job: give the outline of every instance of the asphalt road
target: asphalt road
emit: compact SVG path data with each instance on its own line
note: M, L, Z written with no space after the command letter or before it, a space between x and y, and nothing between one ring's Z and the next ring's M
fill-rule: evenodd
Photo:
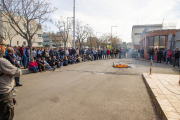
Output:
M110 60L92 61L71 65L57 69L53 72L49 71L41 73L30 74L21 76L21 83L24 85L21 87L16 87L18 90L16 98L18 105L15 106L15 120L159 120L159 118L155 111L154 106L143 81L141 74L144 72L149 72L149 61L143 61L127 59L112 59ZM161 63L162 64L154 64L153 71L155 73L178 74L180 73L169 65L165 65ZM113 62L119 62L124 61L130 64L132 64L133 68L113 68L112 66Z

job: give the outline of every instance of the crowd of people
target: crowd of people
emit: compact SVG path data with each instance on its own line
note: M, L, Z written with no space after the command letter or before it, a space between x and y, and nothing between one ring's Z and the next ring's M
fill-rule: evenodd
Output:
M24 69L28 69L34 73L45 71L46 69L54 71L56 68L60 68L64 66L66 66L70 64L74 64L86 61L87 60L96 61L94 60L108 59L119 58L128 57L130 58L134 56L135 58L139 57L144 58L144 48L132 51L131 49L122 48L115 48L110 50L105 48L104 49L88 48L90 49L80 48L82 49L76 48L77 49L71 48L71 49L67 47L65 51L63 48L32 48L32 56L30 53L30 46L25 47L24 45L18 47L16 46L12 47L8 45L6 48L5 52L4 57L5 58L10 61L11 64L19 68L24 67ZM177 47L172 53L168 48L168 50L164 50L162 51L161 49L157 50L157 63L159 62L161 63L162 58L163 60L166 64L170 64L174 67L177 65L179 69L179 64L180 52ZM153 48L147 50L147 59L152 59L153 61L154 50ZM20 84L19 77L14 77L16 85L17 86L22 86L22 84ZM16 91L16 89L13 90ZM14 92L13 95L15 95Z
M105 48L103 49L92 49L94 48L89 49L81 48L82 49L76 48L77 49L71 48L71 49L67 47L65 51L63 48L32 48L32 56L30 60L30 46L25 47L24 45L18 47L16 46L12 47L8 45L4 56L14 65L18 67L24 67L24 69L28 68L29 70L34 72L35 73L39 70L40 73L46 69L52 70L54 71L56 67L59 68L63 66L66 66L70 64L75 64L81 62L83 62L87 60L92 60L90 61L96 60L118 58L126 57L126 55L127 49L115 48L110 50ZM20 85L18 82L17 85ZM19 81L15 79L17 82Z
M176 47L176 49L172 51L169 49L163 49L165 50L154 48L156 49L152 48L147 49L147 59L149 60L153 59L151 60L155 59L153 57L155 53L155 49L157 51L156 53L157 59L156 63L161 63L163 59L163 62L166 64L171 64L173 68L174 67L177 66L179 69L180 70L179 66L180 62L179 64L180 54L180 52L178 47ZM138 57L144 58L144 50L143 48L141 49L135 50L135 56Z

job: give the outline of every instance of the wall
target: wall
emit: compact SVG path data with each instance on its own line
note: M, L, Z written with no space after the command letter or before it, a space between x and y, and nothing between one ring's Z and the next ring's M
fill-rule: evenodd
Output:
M165 43L167 44L168 36L170 34L175 35L177 31L178 33L180 30L158 30L156 31L152 31L145 33L143 37L142 36L141 41L145 39L145 44L143 45L146 45L142 47L144 47L144 55L146 59L147 57L147 48L148 50L147 45L148 44L147 41L148 43L147 37L154 36L165 36ZM156 60L156 51L157 53L156 49L154 53L154 57ZM165 45L165 49L167 46L167 45Z

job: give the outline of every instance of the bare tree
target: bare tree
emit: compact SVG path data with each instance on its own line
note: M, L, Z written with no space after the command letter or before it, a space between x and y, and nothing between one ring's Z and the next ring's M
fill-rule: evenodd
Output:
M100 40L101 46L102 48L107 47L108 42L110 42L110 37L111 39L110 33L105 33L101 36Z
M9 40L10 42L10 46L12 41L12 40L17 34L15 30L9 25L11 24L5 23L4 22L2 29L3 27L3 38L4 36L5 40Z
M119 44L122 44L122 39L117 36L113 36L112 39L112 47L114 48L116 48L121 45Z
M63 42L62 37L60 36L61 35L53 32L51 34L50 32L48 33L50 40L54 43L56 44L54 45L61 47Z
M64 45L64 50L66 50L66 46L68 41L69 33L69 28L70 30L72 25L70 22L68 25L68 21L66 22L65 18L62 18L61 16L60 20L58 20L55 24L58 29L59 29L59 33L57 34L61 37L60 38L62 41ZM66 54L65 55L66 57Z
M28 44L29 45L31 49L29 50L32 51L32 41L33 37L36 33L43 23L51 21L48 16L56 10L56 8L51 8L51 4L47 2L45 1L47 0L1 0L2 5L3 9L2 15L5 19L4 18L3 22L9 23L12 28L16 31L16 33L23 37L23 38L27 40ZM32 56L32 53L30 52L30 56Z
M95 40L93 36L94 36L94 32L93 28L89 27L88 26L87 33L88 33L87 36L88 36L87 41L87 46L91 47L91 48L95 46Z
M80 50L83 44L84 46L84 40L87 39L88 35L88 30L90 27L88 24L83 26L81 21L77 20L76 19L75 33L76 40L78 41L80 48Z

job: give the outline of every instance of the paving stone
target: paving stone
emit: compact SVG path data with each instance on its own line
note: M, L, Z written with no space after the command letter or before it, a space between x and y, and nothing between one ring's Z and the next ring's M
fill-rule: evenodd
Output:
M180 87L178 82L180 77L179 76L179 75L161 74L153 74L148 76L147 74L143 74L146 81L146 76L147 78L147 83L149 87L150 88L152 93L155 97L156 100L154 100L157 110L160 116L163 120L167 118L169 120L180 120ZM161 109L158 108L160 107ZM166 117L163 116L165 115Z

